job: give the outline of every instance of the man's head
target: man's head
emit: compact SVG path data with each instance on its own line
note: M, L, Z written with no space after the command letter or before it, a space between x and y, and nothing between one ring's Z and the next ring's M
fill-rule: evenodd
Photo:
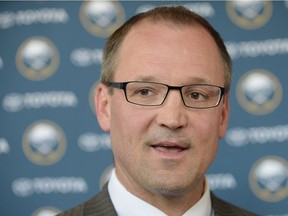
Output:
M130 30L135 26L141 22L145 20L150 20L151 22L158 23L164 22L165 23L170 23L176 27L191 27L200 26L204 28L212 37L216 44L219 52L222 58L225 76L225 86L226 92L229 92L232 73L232 63L223 41L221 37L217 31L211 26L207 20L195 13L190 11L186 8L179 6L181 7L162 7L151 10L145 13L140 13L133 17L129 20L111 35L107 42L104 50L102 71L101 80L104 83L106 83L113 80L113 76L116 70L117 64L117 59L120 47L124 39Z
M220 91L211 90L210 86L229 88L231 63L223 43L217 33L200 17L182 8L161 8L143 15L139 15L129 21L125 30L120 28L110 39L105 49L102 81L99 85L96 92L96 111L99 123L103 130L110 131L111 142L114 155L117 176L125 187L132 193L153 204L157 196L185 196L190 199L198 199L203 192L204 175L215 156L218 148L218 140L224 136L228 122L229 112L228 93L224 94L221 101ZM111 81L118 82L140 81L149 83L141 86L137 85L130 89L128 97L134 99L141 100L142 106L126 101L125 94L129 90L115 88L111 91ZM143 104L151 104L150 98L161 96L162 92L150 85L150 83L160 83L174 87L167 94L165 100L157 106L143 106ZM214 108L201 108L202 102L211 97L218 97L220 101ZM197 109L188 107L184 103L184 99L199 104ZM193 85L193 88L188 88L180 92L179 86ZM211 31L217 38L217 42L211 35ZM204 23L205 27L197 22ZM181 24L177 23L181 19ZM112 41L120 40L116 43Z

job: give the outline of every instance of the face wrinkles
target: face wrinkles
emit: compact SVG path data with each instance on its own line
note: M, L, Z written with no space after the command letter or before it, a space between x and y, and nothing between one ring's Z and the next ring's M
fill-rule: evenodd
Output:
M146 107L128 103L125 98L123 90L114 88L113 94L109 96L109 103L107 107L109 114L107 121L110 126L110 133L114 156L117 176L126 189L135 195L151 203L155 197L170 194L184 197L177 202L189 199L197 201L203 192L203 184L204 174L215 157L217 150L217 145L220 135L224 133L227 123L227 115L223 116L223 112L228 113L227 107L220 103L219 107L208 109L196 109L184 107L179 91L170 91L163 105L155 107ZM114 78L114 82L141 81L157 82L175 86L179 86L191 84L212 84L220 86L224 86L224 75L219 54L215 45L208 33L199 27L189 27L178 30L159 23L155 24L144 22L135 27L126 37L121 46L116 72Z

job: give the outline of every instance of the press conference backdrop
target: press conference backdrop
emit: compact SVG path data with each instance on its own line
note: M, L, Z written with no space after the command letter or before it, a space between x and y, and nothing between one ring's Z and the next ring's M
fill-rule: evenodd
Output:
M233 81L231 91L231 118L226 137L220 142L218 156L207 174L211 189L219 196L235 204L263 215L288 215L288 30L288 1L224 1L176 2L128 1L58 2L35 1L31 2L0 2L0 173L0 215L7 216L31 215L36 216L51 215L72 207L86 200L98 192L103 184L109 177L113 164L109 135L101 131L95 116L93 102L93 92L101 71L102 51L107 36L131 16L159 5L181 4L207 18L222 35L234 63Z

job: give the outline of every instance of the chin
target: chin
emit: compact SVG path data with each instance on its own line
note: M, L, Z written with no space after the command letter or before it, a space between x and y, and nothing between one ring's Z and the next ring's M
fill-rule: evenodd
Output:
M164 196L172 196L170 197L176 196L183 195L181 194L187 193L187 191L191 190L191 185L187 185L183 184L179 185L179 181L178 180L177 184L167 183L163 183L153 187L152 192L158 194L160 194Z

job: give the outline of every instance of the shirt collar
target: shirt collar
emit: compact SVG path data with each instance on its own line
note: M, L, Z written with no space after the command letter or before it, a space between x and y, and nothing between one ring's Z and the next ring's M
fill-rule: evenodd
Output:
M118 215L121 216L135 216L133 215L142 216L152 215L155 216L165 216L167 215L155 207L137 197L129 192L125 188L118 179L115 170L113 170L108 186L108 189L110 197ZM200 200L183 214L183 216L211 216L211 209L212 203L211 205L210 191L207 179L205 179L205 188L204 193Z

